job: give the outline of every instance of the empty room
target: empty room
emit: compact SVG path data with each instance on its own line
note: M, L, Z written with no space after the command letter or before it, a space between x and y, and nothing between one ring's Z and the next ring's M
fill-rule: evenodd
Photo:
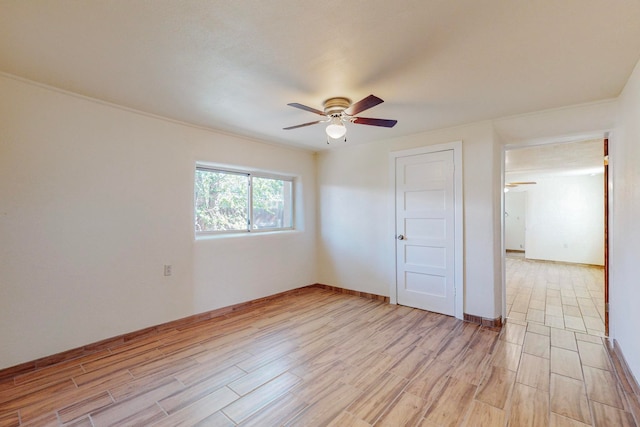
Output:
M447 1L250 1L186 0L132 1L0 0L0 426L451 426L640 426L640 226L640 4L637 0ZM552 157L564 172L539 175L533 160ZM569 156L589 152L589 167Z

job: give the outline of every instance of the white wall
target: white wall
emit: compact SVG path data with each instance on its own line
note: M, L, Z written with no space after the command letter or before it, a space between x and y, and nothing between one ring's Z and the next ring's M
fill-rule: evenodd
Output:
M238 138L225 137L229 144L212 144L207 135L194 141L192 159L194 166L196 160L248 167L263 171L296 175L294 200L295 206L295 231L279 233L257 233L246 235L201 238L195 241L193 259L194 289L194 312L210 311L212 307L222 307L310 284L316 283L316 265L315 240L316 234L315 157L313 153L295 150L277 149L266 144L248 143Z
M613 183L613 196L610 243L610 335L617 340L636 379L640 381L640 316L638 308L640 304L640 229L638 223L640 216L640 63L639 61L619 99L619 112L617 125L610 141L610 171Z
M336 149L318 154L318 187L319 225L318 251L319 257L319 282L331 285L388 296L390 284L395 283L394 240L392 213L393 201L390 186L389 152L462 140L463 146L465 262L464 266L465 284L465 313L491 318L501 315L500 298L494 298L500 287L499 205L500 151L495 143L491 123L485 122L466 126L413 135L396 139Z
M602 173L597 175L559 176L536 179L537 184L527 186L526 224L526 257L532 259L546 260L598 265L604 265L604 183Z
M389 229L389 197L388 144L377 142L356 146L328 151L318 154L318 266L319 282L344 288L388 296L389 292L389 280L394 280L393 258L395 253L384 243L394 239L394 231Z
M609 127L612 101L442 130L325 152L315 160L311 153L280 148L237 137L198 129L121 109L0 76L0 343L0 368L148 326L318 281L386 296L393 279L393 225L390 215L388 152L460 140L464 141L465 313L493 318L500 315L500 158L498 144L582 132L587 121L594 130ZM296 200L304 213L297 218L298 231L285 234L194 240L192 221L193 169L197 160L247 166L298 175L303 195ZM611 328L635 374L640 378L640 318L635 309L640 299L638 255L640 251L640 189L640 72L637 67L620 99L619 121L611 143L612 171L615 188L612 223L611 300ZM162 277L162 264L173 264L174 276Z
M505 249L510 250L525 251L526 204L526 191L510 191L505 194Z
M525 114L501 118L493 121L496 131L500 136L504 144L516 145L536 143L584 140L593 137L599 137L614 127L617 111L617 100L612 99L595 102L568 106Z
M113 336L201 312L316 282L315 261L315 161L313 153L279 147L191 127L107 105L0 75L0 344L0 369ZM240 165L297 175L297 232L195 241L193 227L193 179L196 160ZM163 277L163 264L173 265L173 276Z

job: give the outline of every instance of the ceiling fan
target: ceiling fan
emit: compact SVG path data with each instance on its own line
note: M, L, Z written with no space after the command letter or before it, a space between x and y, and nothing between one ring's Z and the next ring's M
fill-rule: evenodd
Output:
M324 117L324 119L293 126L282 128L285 130L295 129L321 123L329 123L326 129L326 133L329 138L335 139L346 138L346 130L345 123L351 123L392 128L397 122L397 120L357 117L356 115L385 101L373 95L369 95L363 99L353 104L350 99L343 97L335 97L327 99L323 104L323 111L297 103L289 103L287 105L317 114Z
M508 192L510 188L514 188L523 185L533 185L537 184L537 182L529 181L517 181L515 182L510 182L505 184L505 187L504 192Z
M529 181L518 181L514 182L510 182L505 185L507 187L516 187L522 185L533 185L537 184L537 182Z

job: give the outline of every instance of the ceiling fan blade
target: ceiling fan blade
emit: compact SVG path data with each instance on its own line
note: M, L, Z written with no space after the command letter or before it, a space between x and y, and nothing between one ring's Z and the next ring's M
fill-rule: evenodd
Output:
M370 95L352 105L348 110L348 114L352 116L375 106L385 101L373 95Z
M509 182L508 185L515 185L513 186L522 185L530 185L537 184L536 182L530 181L523 181L519 182Z
M324 112L298 103L290 103L286 105L288 105L292 107L304 110L310 112L320 115L325 116Z
M304 127L320 123L322 121L312 121L314 122L310 122L298 125L287 127L283 128L283 130L289 130Z
M398 120L385 119L369 118L357 117L353 119L353 123L360 124L376 126L391 128L395 126Z

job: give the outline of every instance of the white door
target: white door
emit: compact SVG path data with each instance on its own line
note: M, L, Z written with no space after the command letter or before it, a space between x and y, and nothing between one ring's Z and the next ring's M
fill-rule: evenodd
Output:
M455 246L454 229L455 209L454 186L454 150L446 150L437 152L400 157L396 158L395 192L396 196L396 241L397 303L404 305L450 315L455 314Z
M505 249L508 250L525 251L526 221L526 199L527 191L517 192L511 191L504 194L504 213L505 217L504 221Z

